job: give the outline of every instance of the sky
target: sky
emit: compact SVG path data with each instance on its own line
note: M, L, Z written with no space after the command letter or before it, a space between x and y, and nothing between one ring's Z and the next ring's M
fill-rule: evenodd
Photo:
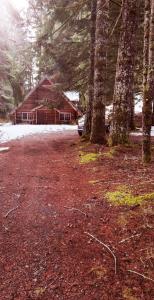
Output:
M26 8L27 4L28 4L28 0L10 0L10 1L15 8L19 10L17 11L20 11L25 8Z

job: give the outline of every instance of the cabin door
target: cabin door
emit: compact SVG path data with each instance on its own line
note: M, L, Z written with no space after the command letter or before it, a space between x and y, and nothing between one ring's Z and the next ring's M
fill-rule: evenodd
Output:
M37 124L55 124L55 115L54 111L50 110L38 110L37 113Z

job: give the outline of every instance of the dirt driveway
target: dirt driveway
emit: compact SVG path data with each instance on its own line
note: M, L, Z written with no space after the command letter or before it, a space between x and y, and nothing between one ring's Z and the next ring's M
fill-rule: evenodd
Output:
M69 267L72 267L71 257L67 258L73 246L68 234L70 226L68 216L70 212L69 208L75 207L76 203L88 198L91 192L87 190L86 174L80 173L80 169L78 164L74 159L74 139L78 140L77 134L69 133L50 134L43 137L39 136L24 139L6 144L11 149L5 153L1 153L0 160L1 169L0 184L0 209L1 215L0 256L0 265L1 269L0 276L1 281L0 288L0 299L33 299L37 298L46 299L68 299L67 292L65 296L65 286L74 285L74 278L70 278ZM78 266L74 267L74 277L77 273Z
M119 273L115 275L113 255L86 235L85 231L103 235L104 240L112 241L121 232L125 234L125 230L116 228L115 219L119 209L113 208L105 202L100 202L97 196L97 187L89 184L89 173L95 168L91 166L84 167L78 163L78 147L79 139L75 133L65 133L29 137L6 144L11 149L7 152L0 153L0 219L1 223L0 234L0 300L25 300L32 299L53 300L57 299L64 300L119 300L123 299L144 300L152 300L151 282L126 273L125 264L130 263L129 258L125 253L126 248L118 248L118 255L123 261L118 265ZM133 234L129 228L129 235Z

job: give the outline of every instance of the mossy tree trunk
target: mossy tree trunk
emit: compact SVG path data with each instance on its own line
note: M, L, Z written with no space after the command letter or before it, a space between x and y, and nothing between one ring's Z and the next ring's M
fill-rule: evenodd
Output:
M122 16L121 35L120 37L118 54L116 72L113 105L113 118L111 134L111 144L114 145L120 144L124 144L128 142L129 133L129 129L134 127L133 120L133 98L134 80L135 58L135 54L137 23L138 5L138 1L134 0L124 0L122 5Z
M90 136L91 131L92 115L93 106L94 92L94 65L95 57L94 59L95 53L95 40L96 22L96 14L97 0L91 0L91 27L90 34L91 38L90 45L90 61L89 80L88 99L88 100L86 112L86 118L85 122L84 135L89 136Z
M95 48L94 83L94 100L93 107L92 124L91 135L90 139L92 143L104 144L106 143L105 120L105 110L106 98L107 80L106 76L107 72L107 51L108 47L109 27L109 0L97 0L96 28Z
M143 162L147 163L151 161L151 137L152 115L152 104L154 97L154 1L146 0L145 1L145 11L144 32L144 65L143 86L143 133L142 154Z

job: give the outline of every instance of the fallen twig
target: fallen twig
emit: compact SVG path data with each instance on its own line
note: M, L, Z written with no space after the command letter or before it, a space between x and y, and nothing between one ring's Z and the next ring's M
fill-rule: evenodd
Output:
M4 224L3 227L5 230L6 231L10 230L8 228L8 226L7 228Z
M140 234L136 234L129 237L120 241L119 244L123 243L131 239L136 237L140 237L141 236L141 232Z
M80 212L81 213L86 216L87 216L87 214L79 209L72 207L74 208L67 207L65 206L63 207L69 210L70 210L74 211L72 210Z
M98 180L92 183L94 184L98 184L104 182L104 179L100 180Z
M150 281L154 282L154 280L149 277L145 276L145 275L132 270L127 270L127 272L133 273L138 275L144 278L145 279L150 280Z
M145 269L146 266L142 258L143 257L140 257L140 261L141 261Z
M115 274L117 274L117 259L115 255L111 249L105 244L96 237L93 235L87 232L84 233L86 234L95 240L102 245L110 252L114 259L115 269Z
M52 285L58 280L58 275L52 282L48 284L48 287Z
M19 208L19 205L15 207L16 208L11 209L6 213L4 217L7 218L9 215L11 213Z

